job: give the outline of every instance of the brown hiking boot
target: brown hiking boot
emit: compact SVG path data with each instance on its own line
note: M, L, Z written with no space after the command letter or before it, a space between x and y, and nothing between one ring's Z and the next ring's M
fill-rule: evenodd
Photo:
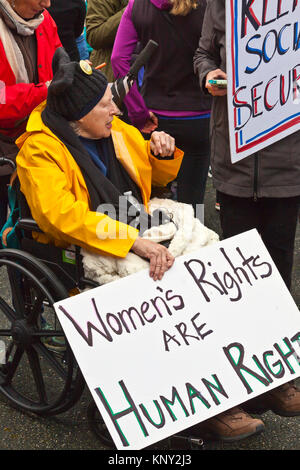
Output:
M276 414L287 417L298 416L300 415L300 389L296 387L294 383L287 383L275 389L274 389L267 393L262 397L262 404L266 406Z
M235 407L222 413L199 424L198 431L202 432L201 438L213 438L228 442L238 441L263 431L265 427L263 422L259 419L252 418L240 408Z

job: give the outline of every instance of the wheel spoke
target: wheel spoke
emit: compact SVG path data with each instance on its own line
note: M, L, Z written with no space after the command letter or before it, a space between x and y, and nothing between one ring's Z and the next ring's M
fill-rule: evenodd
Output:
M0 297L0 309L10 322L12 322L16 320L17 319L17 315L15 311Z
M46 346L45 346L41 343L36 343L34 346L38 353L40 353L44 358L52 367L61 378L65 380L67 376L66 370L56 358L54 353L48 350Z
M13 304L15 309L17 319L18 318L24 318L25 314L24 301L24 295L23 293L21 281L21 277L19 273L15 271L12 267L8 266L7 267L7 268L10 284Z
M11 336L11 329L0 329L0 337L7 337Z
M9 358L10 354L11 355L14 345L14 343L12 339L8 345L7 344L6 351L6 356L5 354L6 359L6 363L8 362Z
M24 350L18 347L17 348L13 357L12 361L7 362L8 370L7 377L6 377L8 382L11 382L12 378L13 378L15 373L17 369L24 352Z
M64 337L64 333L60 330L46 330L42 331L34 332L33 335L35 337L50 337L54 336L59 337Z
M40 401L40 403L44 405L47 404L47 396L42 372L39 359L37 354L35 350L34 349L30 349L26 351L29 362L34 379L39 397Z

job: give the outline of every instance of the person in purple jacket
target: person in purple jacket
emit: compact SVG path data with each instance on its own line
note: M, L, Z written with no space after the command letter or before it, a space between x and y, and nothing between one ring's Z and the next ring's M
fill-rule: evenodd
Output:
M177 180L177 201L192 204L196 212L196 216L201 214L197 210L197 205L203 204L205 188L209 165L209 135L210 99L201 94L198 80L193 70L193 57L199 41L206 4L206 0L188 0L184 3L180 0L130 0L124 12L117 33L112 53L111 61L114 74L116 78L123 76L128 72L133 54L138 43L144 48L150 38L159 44L158 50L151 58L145 67L141 91L135 84L125 99L126 106L131 123L144 133L150 133L156 129L164 131L173 136L185 154Z

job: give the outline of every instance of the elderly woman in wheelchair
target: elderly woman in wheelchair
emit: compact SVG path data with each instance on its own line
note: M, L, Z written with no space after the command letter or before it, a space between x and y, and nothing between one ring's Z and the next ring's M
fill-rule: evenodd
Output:
M52 307L55 302L88 287L95 287L98 283L85 278L80 250L84 248L95 254L123 258L131 251L150 262L150 275L155 280L161 278L174 262L174 257L164 245L142 238L142 234L154 220L147 211L152 184L163 186L176 177L184 154L175 147L174 139L164 133L153 133L150 142L145 142L139 131L114 116L119 112L112 100L111 90L104 75L83 62L73 63L61 47L54 56L53 65L54 78L49 88L47 103L42 103L31 113L26 132L18 139L17 177L10 189L15 198L11 214L11 222L19 249L4 248L10 234L6 227L3 232L4 249L0 251L0 266L6 267L8 291L0 297L1 325L0 335L5 347L5 355L0 366L0 391L14 404L22 409L45 415L61 413L71 407L82 393L84 382L72 353L65 339Z
M31 114L26 131L17 141L20 151L17 157L17 170L20 188L17 192L18 208L16 229L22 250L4 249L0 251L0 266L6 266L12 301L0 296L0 309L5 319L0 335L5 339L6 351L4 363L0 369L0 391L21 409L41 414L57 414L67 410L76 402L82 393L84 382L75 360L55 316L52 304L86 287L98 285L96 279L87 279L82 260L86 251L100 258L127 260L132 253L150 265L150 276L157 281L174 264L174 257L188 250L216 241L218 237L209 230L205 231L198 220L191 222L195 215L180 221L181 227L167 214L150 210L151 185L165 186L176 177L184 154L175 147L174 139L166 134L154 132L147 143L137 129L124 123L115 116L118 111L112 100L112 95L105 76L83 62L71 62L63 49L58 49L54 56L53 65L54 79L49 87L47 102L40 105ZM240 409L234 409L207 421L204 426L217 437L234 440L260 432L264 426L260 420L251 418ZM98 428L98 435L106 443L111 443L105 427ZM34 379L29 383L27 370ZM181 238L174 244L178 232ZM167 242L168 248L157 241ZM184 233L191 231L185 240ZM154 208L160 207L156 200Z

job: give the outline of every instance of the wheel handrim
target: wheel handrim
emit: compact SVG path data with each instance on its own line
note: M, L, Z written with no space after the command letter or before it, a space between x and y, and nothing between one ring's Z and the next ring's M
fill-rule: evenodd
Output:
M70 398L70 392L74 386L74 374L78 372L74 357L67 342L64 351L52 353L46 346L44 340L54 337L59 338L64 337L53 308L53 304L58 298L53 297L53 290L50 282L37 272L33 273L19 262L0 258L0 266L6 266L11 291L13 296L17 296L10 306L5 299L0 297L0 313L6 324L0 331L0 339L5 340L6 350L5 364L0 367L0 391L15 405L20 408L42 414L53 414L53 409L57 412L68 407L68 402ZM43 330L40 324L41 311L45 312L45 305L48 305L46 313L56 320L51 330ZM24 377L24 362L30 374L31 383L29 388L27 383L22 384L22 373ZM48 370L47 375L47 384L44 375L44 370ZM25 393L19 386L24 385Z

